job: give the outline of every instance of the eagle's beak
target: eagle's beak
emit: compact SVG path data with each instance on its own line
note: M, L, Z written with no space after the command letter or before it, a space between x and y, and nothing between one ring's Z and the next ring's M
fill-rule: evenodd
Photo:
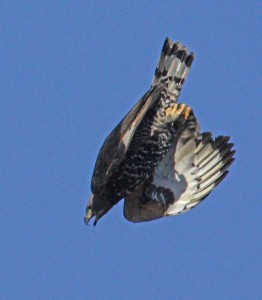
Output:
M94 195L92 194L89 199L86 209L86 213L84 219L85 224L89 225L88 224L90 220L95 214L92 210L93 199Z

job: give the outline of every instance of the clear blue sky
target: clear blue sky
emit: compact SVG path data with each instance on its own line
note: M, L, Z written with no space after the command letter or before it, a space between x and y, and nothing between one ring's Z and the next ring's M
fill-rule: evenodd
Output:
M0 299L139 299L262 299L262 256L261 121L261 51L262 1L6 1L2 0L0 6L0 99L1 103L0 194ZM186 44L197 56L179 100L193 106L203 130L211 130L215 136L222 134L231 135L237 151L236 160L227 178L198 208L179 216L147 223L133 224L124 219L121 202L99 221L96 227L84 225L83 220L86 203L90 193L90 182L97 154L106 136L149 87L162 46L166 36Z

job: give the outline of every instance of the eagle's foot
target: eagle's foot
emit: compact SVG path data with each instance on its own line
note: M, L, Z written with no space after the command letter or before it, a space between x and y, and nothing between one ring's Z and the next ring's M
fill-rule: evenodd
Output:
M191 111L191 108L188 106L182 103L180 104L175 104L174 106L170 107L168 107L165 111L165 117L166 121L171 122L179 120L184 121L186 121Z

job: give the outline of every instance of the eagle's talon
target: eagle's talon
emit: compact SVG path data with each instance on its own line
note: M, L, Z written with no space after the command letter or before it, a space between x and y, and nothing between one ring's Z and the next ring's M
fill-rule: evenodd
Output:
M184 112L184 116L186 121L189 116L191 111L191 107L190 106L186 106Z
M184 121L186 121L191 111L191 108L188 106L182 103L180 104L176 104L173 106L172 107L168 107L165 111L165 115L164 119L168 122L170 121L172 122L178 120L176 119L181 119Z
M165 114L167 118L168 117L171 116L175 114L178 106L178 104L174 104L174 106L173 107L169 107L165 110Z
M179 104L178 107L178 108L175 113L179 116L180 116L185 109L186 107L186 105L182 103L183 104Z

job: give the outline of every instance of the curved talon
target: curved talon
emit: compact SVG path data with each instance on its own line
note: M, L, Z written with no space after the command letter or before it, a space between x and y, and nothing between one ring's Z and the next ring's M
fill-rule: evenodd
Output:
M188 117L191 111L191 107L188 106L182 103L180 104L175 104L174 106L170 107L168 107L165 111L165 119L168 121L174 121L179 118L182 118L184 121L187 120Z
M165 111L167 117L169 116L173 116L171 115L175 114L176 110L177 110L178 104L174 104L174 106L172 107L168 107Z
M186 121L189 116L191 111L191 107L187 106L186 107L184 111L184 112L185 119Z
M178 115L183 114L181 113L185 110L186 106L186 105L182 103L183 104L179 104L178 107L177 111L176 109L176 114Z

